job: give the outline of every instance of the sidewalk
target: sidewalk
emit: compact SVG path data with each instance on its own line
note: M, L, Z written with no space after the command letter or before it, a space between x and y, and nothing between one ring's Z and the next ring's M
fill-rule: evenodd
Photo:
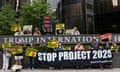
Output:
M120 68L115 68L111 69L59 69L55 70L41 69L30 70L26 69L22 70L21 72L120 72ZM12 72L10 70L6 71L4 71L0 70L0 72Z

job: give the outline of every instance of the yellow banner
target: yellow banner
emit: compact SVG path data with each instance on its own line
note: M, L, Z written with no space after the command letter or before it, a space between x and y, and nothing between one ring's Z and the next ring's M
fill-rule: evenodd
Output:
M60 30L65 29L65 24L56 24L56 30Z
M2 44L2 48L4 49L5 48L5 44Z
M10 48L11 47L11 43L9 42L5 43L3 43L2 46L3 50L5 48Z
M12 54L19 54L23 52L23 50L22 46L12 46Z
M58 48L58 41L56 40L49 40L48 43L47 47L50 48Z
M17 25L13 25L11 28L11 31L14 31L21 30L21 26L19 24L15 24Z
M32 57L36 57L37 53L37 50L33 48L27 48L26 51L25 55L28 56Z

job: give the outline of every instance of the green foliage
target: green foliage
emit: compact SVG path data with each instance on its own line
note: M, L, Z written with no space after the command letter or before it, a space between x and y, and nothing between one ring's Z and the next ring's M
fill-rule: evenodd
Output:
M2 34L5 35L10 35L14 33L11 31L11 27L16 24L17 21L20 25L21 23L21 26L26 25L31 25L31 24L40 28L42 28L42 16L47 16L45 15L50 16L52 16L53 21L52 19L54 25L53 26L55 26L55 24L59 22L54 14L55 14L50 8L50 4L46 2L44 1L46 0L42 0L38 1L34 1L32 5L28 4L29 3L25 3L22 5L22 9L19 10L20 15L19 18L16 18L17 14L15 10L13 10L12 6L9 4L7 4L1 7L0 12L0 29L1 27L0 32L1 36Z
M35 46L35 50L36 49L39 51L47 51L47 49L48 51L47 46Z
M7 34L11 34L12 33L11 28L12 24L14 24L16 20L15 15L16 17L16 13L12 8L10 4L6 4L8 5L4 5L0 10L0 34L2 34L6 35Z
M33 5L31 5L27 3L23 4L21 12L22 18L21 16L21 21L23 25L31 25L31 24L35 26L39 26L37 27L41 28L42 23L41 25L42 21L42 16L47 16L45 15L52 16L53 20L53 23L58 23L58 20L56 20L56 16L54 16L54 12L52 12L52 10L50 8L50 4L46 2L44 1L46 0L42 0L38 1L35 1L31 4Z

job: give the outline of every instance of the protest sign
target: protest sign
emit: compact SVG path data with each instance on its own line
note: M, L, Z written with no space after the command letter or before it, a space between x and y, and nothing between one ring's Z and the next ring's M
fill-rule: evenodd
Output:
M56 30L64 30L65 28L65 24L56 24Z
M50 48L58 48L58 41L56 40L49 40L48 43L47 47Z
M11 47L12 49L12 54L19 54L23 52L23 50L22 46L13 46Z
M32 57L36 57L37 53L37 50L33 48L27 48L26 51L25 55L28 56Z
M74 51L66 51L50 52L38 52L38 57L37 55L38 59L37 57L39 63L37 63L41 65L39 66L47 66L52 65L54 67L59 66L66 67L64 66L69 67L74 66L78 66L83 65L81 66L87 65L92 66L90 65L95 65L104 64L102 65L106 64L111 65L112 63L112 53L110 49L100 49L96 50L90 50Z
M5 48L10 48L11 47L11 43L9 42L5 43L3 43L2 46L3 50Z

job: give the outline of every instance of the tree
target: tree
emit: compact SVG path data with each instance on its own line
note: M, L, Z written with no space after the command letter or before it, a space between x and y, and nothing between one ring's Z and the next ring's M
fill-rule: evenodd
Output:
M12 8L10 4L5 4L7 5L2 6L0 10L0 34L2 34L6 35L7 34L11 34L12 33L11 29L12 25L16 22L16 17L15 19L16 13Z
M21 11L21 16L22 14L21 19L21 24L26 25L31 25L31 24L35 26L39 26L37 27L42 28L41 26L42 26L41 22L42 24L42 16L52 16L53 22L53 23L57 23L60 21L57 20L55 14L54 16L54 12L50 9L50 4L46 2L44 1L46 0L41 0L39 1L33 1L33 3L32 4L28 4L28 3L23 4Z

